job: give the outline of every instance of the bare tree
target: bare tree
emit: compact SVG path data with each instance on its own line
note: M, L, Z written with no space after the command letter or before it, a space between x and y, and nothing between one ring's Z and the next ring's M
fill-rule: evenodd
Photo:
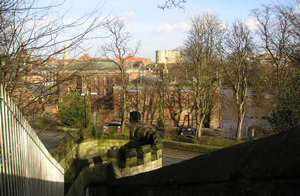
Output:
M290 81L289 79L292 74L292 70L290 64L289 53L291 44L288 44L293 42L293 37L290 32L294 29L290 19L290 18L286 16L292 16L295 10L291 7L271 6L264 5L262 8L252 10L253 15L259 23L258 27L259 29L257 33L260 38L262 46L262 50L266 52L266 55L263 57L265 62L272 65L268 68L272 70L268 83L270 84L269 89L269 93L272 94L275 99L275 103L283 97L288 86Z
M287 54L289 58L290 61L299 68L300 60L300 44L299 46L300 38L300 16L299 12L300 11L296 11L293 5L283 6L281 6L277 5L276 8L279 13L288 20L290 24L290 28L288 29L288 33L290 36L289 40L288 38L287 49ZM298 10L300 9L300 3L298 0Z
M266 74L266 80L268 85L264 86L273 99L273 108L272 117L270 120L271 125L278 131L282 131L297 126L299 121L299 103L295 100L299 100L299 93L298 89L300 60L299 56L300 46L299 18L300 19L299 11L295 10L296 5L286 4L278 4L276 5L266 5L261 8L253 10L252 11L253 16L255 16L259 24L259 30L257 34L259 35L263 46L262 49L265 50L268 58L263 59L267 67L271 72Z
M92 31L102 26L99 20L100 14L97 7L89 13L78 18L70 22L65 21L65 14L55 16L50 14L56 11L64 2L42 6L35 0L5 0L0 2L0 59L1 63L0 72L0 81L13 98L24 98L24 92L29 92L29 88L34 95L30 100L26 99L18 103L22 104L22 109L27 109L31 105L44 98L52 95L57 92L58 85L71 77L57 79L58 70L54 66L48 67L48 63L51 58L60 56L65 49L81 52L77 49L82 49L81 43L88 39L92 38ZM32 74L39 80L32 81ZM33 82L36 88L32 89ZM57 61L56 65L61 64ZM67 41L68 45L64 45ZM22 103L26 100L26 104Z
M127 89L128 81L126 77L126 64L125 66L126 57L131 56L135 56L139 48L140 44L139 42L136 47L134 49L129 46L132 39L132 35L128 32L126 31L125 26L126 28L124 21L123 21L118 17L113 20L106 23L105 26L109 33L111 34L110 39L108 43L102 46L102 50L104 55L108 58L112 57L116 59L116 61L113 61L118 67L121 73L122 99L122 104L121 127L121 132L124 132L125 126L125 122L127 115Z
M300 60L299 56L300 48L300 18L299 11L295 9L295 4L279 4L275 5L268 5L252 11L253 14L259 22L259 34L263 43L263 49L267 51L267 53L270 57L268 63L274 66L269 66L272 70L267 79L267 83L271 85L266 88L274 99L274 105L272 115L270 122L273 127L278 131L283 131L293 127L297 127L299 124L299 100L299 76Z
M186 61L190 67L191 72L190 78L192 78L192 86L194 90L195 111L196 115L196 119L197 137L200 138L202 134L202 128L204 120L209 114L211 106L212 97L216 89L219 84L218 79L218 73L217 69L220 59L218 54L221 48L223 35L224 35L224 29L221 23L218 19L214 14L205 13L204 15L193 18L192 23L192 28L189 32L189 35L185 43L185 55Z
M186 2L186 0L166 0L164 4L163 2L163 4L158 6L159 8L163 10L166 9L174 7L183 8L183 4L187 3Z
M230 30L227 35L226 44L227 53L228 57L228 62L224 64L224 78L226 82L233 91L234 93L234 98L238 113L238 119L236 136L236 140L239 141L241 140L241 136L242 126L246 111L246 101L249 84L252 75L253 75L255 63L254 48L253 38L250 31L245 24L238 21L234 22Z

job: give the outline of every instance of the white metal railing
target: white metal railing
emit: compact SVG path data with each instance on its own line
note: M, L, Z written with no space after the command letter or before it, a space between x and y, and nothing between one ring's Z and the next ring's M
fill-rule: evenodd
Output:
M27 121L20 111L6 92L3 86L0 84L0 152L0 195L8 196L21 195L30 196L34 195L45 196L55 196L64 195L64 170L50 154L39 139L34 130L32 129Z

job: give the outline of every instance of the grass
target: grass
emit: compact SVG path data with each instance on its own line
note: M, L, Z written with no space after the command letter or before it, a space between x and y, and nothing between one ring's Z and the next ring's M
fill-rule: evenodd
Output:
M174 141L189 143L196 144L212 146L221 147L228 147L237 144L237 142L236 141L232 139L219 137L209 136L202 136L200 140L199 140L195 138L179 136L173 136L172 139Z
M233 139L221 137L221 133L219 131L212 129L207 128L203 128L202 133L200 140L195 137L181 136L176 134L178 130L171 130L167 132L164 132L164 142L163 140L164 147L190 151L193 151L202 153L206 153L223 148L239 144Z
M208 153L217 150L221 149L221 147L212 146L196 144L188 143L173 141L169 141L163 140L163 146L166 148L170 148L182 150L186 151L190 151L202 153Z
M58 123L55 123L55 122L42 119L40 120L35 122L31 122L30 124L33 129L47 130L51 131L68 132L74 131L78 130L78 128L74 128L66 126L64 126Z

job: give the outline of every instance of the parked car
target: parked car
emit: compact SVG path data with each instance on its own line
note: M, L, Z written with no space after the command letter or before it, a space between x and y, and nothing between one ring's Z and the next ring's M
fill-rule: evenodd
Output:
M177 135L190 136L196 136L196 129L194 128L186 127L182 127L182 129L181 127L177 133Z
M109 127L116 126L117 126L118 130L118 132L120 132L121 126L121 122L112 122L108 124L103 126L103 128L104 132L108 132L109 131Z

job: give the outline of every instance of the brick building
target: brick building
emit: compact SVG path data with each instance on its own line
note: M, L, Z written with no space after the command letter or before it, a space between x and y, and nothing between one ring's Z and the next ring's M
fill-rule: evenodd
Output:
M146 58L138 57L129 56L124 58L124 64L129 67L133 67L135 65L137 67L138 67L154 63L150 58ZM114 60L118 63L120 63L120 59L118 58L117 58Z
M161 85L161 79L164 71L163 67L154 66L145 68L145 66L132 68L126 67L127 96L128 107L128 111L127 121L133 121L140 120L152 124L156 124L160 118L164 118L165 124L172 126L195 126L195 112L193 106L193 91L187 86L181 86L173 82L173 83L163 87ZM122 103L123 98L122 93L123 89L121 85L121 73L116 63L110 60L96 60L90 61L83 59L74 63L63 67L59 74L65 78L69 76L74 78L60 85L60 102L63 95L72 92L84 93L88 96L92 103L94 120L105 124L114 121L120 121L121 117ZM213 115L214 121L214 128L219 127L219 110L215 109Z
M160 118L164 119L165 126L170 126L179 127L177 126L196 127L196 122L193 97L194 95L193 91L187 86L183 86L169 85L162 88L159 84L157 84L153 81L149 82L150 78L145 77L142 79L143 83L137 84L132 83L128 86L127 90L128 94L128 121L133 122L137 120L151 124L157 124ZM210 128L220 128L220 103L218 102L215 107L211 114L211 121ZM114 106L121 106L122 104L122 87L117 84L114 88ZM114 108L118 111L118 107ZM214 100L219 102L219 99Z

